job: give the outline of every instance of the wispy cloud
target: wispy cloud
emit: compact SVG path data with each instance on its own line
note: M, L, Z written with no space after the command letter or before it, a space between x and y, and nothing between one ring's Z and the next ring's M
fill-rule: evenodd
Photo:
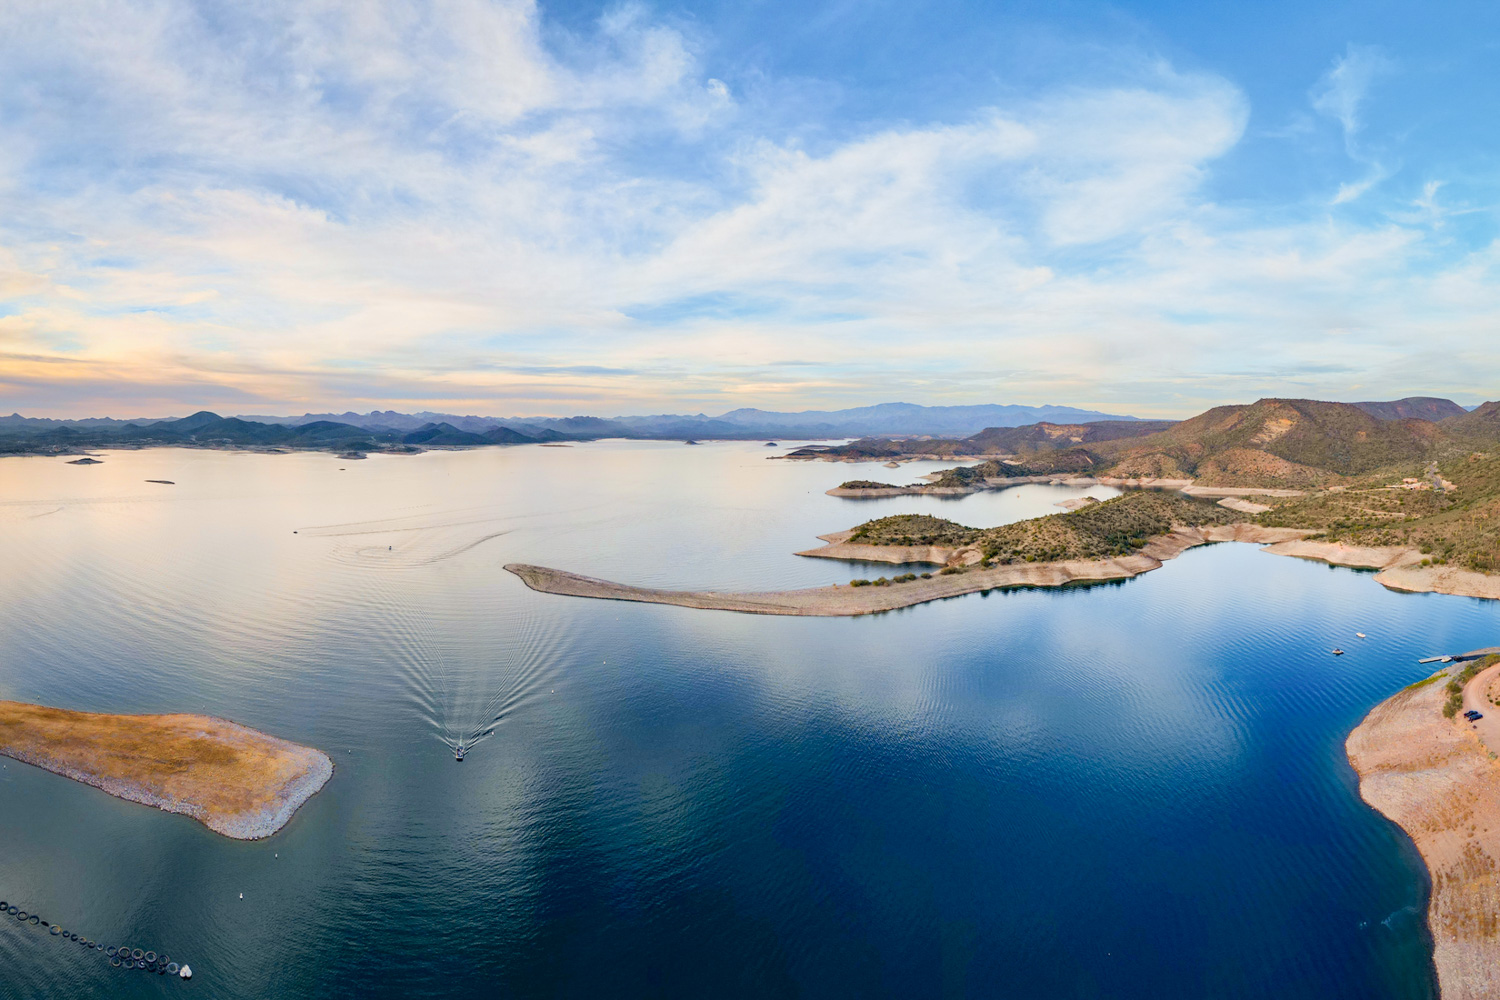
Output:
M1333 395L1353 379L1372 386L1481 384L1500 375L1500 362L1474 347L1500 314L1495 250L1435 249L1431 213L1358 224L1288 204L1267 212L1215 200L1213 171L1243 142L1250 102L1230 80L1137 60L1116 79L981 99L947 119L844 127L815 146L759 124L708 56L712 42L639 6L617 7L587 29L566 31L529 2L387 0L357 5L273 1L207 16L186 1L81 0L0 7L0 351L0 394L38 410L159 412L173 399L264 411L397 405L488 412L710 409L746 404L835 405L898 397L1089 403L1142 412L1183 412L1218 396L1277 390L1276 373L1303 372L1308 390ZM1364 102L1387 57L1351 46L1313 96L1358 151ZM1341 203L1366 194L1382 179L1369 161L1366 180L1346 183Z
M1350 43L1345 53L1335 59L1331 67L1315 85L1311 94L1312 106L1321 113L1334 118L1340 123L1346 146L1352 156L1356 156L1356 142L1362 127L1361 110L1376 79L1394 69L1396 65L1379 47Z

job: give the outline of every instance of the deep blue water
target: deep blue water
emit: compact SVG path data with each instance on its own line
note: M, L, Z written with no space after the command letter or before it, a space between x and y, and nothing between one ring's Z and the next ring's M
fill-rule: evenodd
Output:
M1422 865L1402 833L1362 803L1341 743L1369 707L1426 672L1417 657L1496 643L1496 608L1477 600L1389 593L1363 574L1264 554L1251 545L1211 545L1126 584L975 595L855 620L763 617L532 594L500 566L528 560L633 583L734 588L824 584L869 570L790 556L822 534L895 511L933 512L977 525L1045 513L1076 492L1038 486L957 500L837 501L821 491L872 467L768 462L760 445L599 444L571 449L494 449L342 463L323 455L260 456L166 450L113 454L91 469L36 458L0 461L0 697L109 711L208 711L329 751L338 769L329 784L275 838L247 844L10 760L0 773L0 896L100 941L141 943L193 964L192 984L114 971L97 955L0 920L0 996L205 996L224 997L420 996L637 997L907 996L1433 998ZM446 733L494 730L460 766L443 747ZM879 471L904 482L924 468Z

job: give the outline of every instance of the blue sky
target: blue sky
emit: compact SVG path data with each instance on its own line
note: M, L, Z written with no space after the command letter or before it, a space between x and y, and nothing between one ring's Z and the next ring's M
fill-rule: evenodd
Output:
M1496 107L1500 105L1500 13L1491 5L1360 4L728 2L689 5L492 3L487 0L193 3L184 0L0 2L0 409L43 415L269 412L384 407L501 414L823 408L885 401L1066 403L1164 417L1271 394L1355 400L1437 392L1471 404L1500 394Z

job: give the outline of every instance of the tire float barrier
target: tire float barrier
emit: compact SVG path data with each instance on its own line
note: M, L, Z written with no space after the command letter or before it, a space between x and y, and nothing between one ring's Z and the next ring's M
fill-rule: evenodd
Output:
M36 914L21 909L5 900L0 900L0 916L10 917L23 926L46 928L49 936L71 943L78 943L88 950L101 953L113 969L131 969L164 975L173 975L185 981L193 976L189 966L172 960L168 954L131 945L107 946L65 929L61 926L42 919Z

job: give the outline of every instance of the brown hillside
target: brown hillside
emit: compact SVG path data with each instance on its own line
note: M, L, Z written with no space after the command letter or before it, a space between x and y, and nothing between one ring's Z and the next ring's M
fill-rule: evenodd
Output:
M1116 474L1147 474L1147 470L1176 470L1206 481L1212 479L1226 482L1287 477L1303 480L1362 475L1380 470L1412 467L1432 458L1448 436L1430 421L1409 419L1381 420L1352 404L1286 399L1263 399L1253 404L1217 407L1147 438L1099 443L1095 448L1104 459L1114 461Z

